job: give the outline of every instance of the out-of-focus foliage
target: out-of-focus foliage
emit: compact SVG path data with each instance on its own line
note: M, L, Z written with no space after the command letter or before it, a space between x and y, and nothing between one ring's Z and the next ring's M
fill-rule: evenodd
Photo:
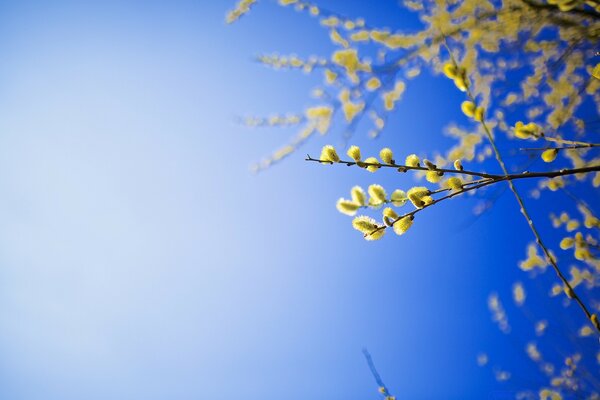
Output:
M405 154L397 158L389 147L382 149L379 155L365 157L355 144L340 153L332 146L325 146L319 157L307 159L324 164L342 164L376 173L382 169L394 169L401 173L413 172L424 184L410 188L386 188L374 183L366 189L356 186L336 203L338 211L352 217L352 226L368 240L380 240L389 228L399 236L407 233L421 211L461 194L479 192L492 185L508 185L533 235L518 266L532 279L552 269L558 282L548 290L547 302L561 298L565 313L585 313L585 321L571 340L599 340L600 223L593 205L571 193L577 185L600 188L600 156L597 136L600 111L600 65L592 61L600 48L600 1L596 0L404 1L404 5L419 15L422 28L408 33L373 26L361 18L351 18L320 8L318 4L296 0L279 0L280 5L317 19L335 48L330 55L314 55L307 58L274 54L257 57L259 62L276 69L293 69L322 76L323 84L314 90L315 104L300 113L243 119L248 126L297 126L298 132L291 141L254 166L255 171L266 169L285 158L313 136L339 132L348 144L361 120L370 121L369 138L378 137L384 131L389 114L400 108L403 94L424 69L451 81L464 95L464 102L445 105L462 111L465 119L461 125L449 124L445 132L456 142L448 148L425 155ZM523 356L533 362L548 379L544 385L519 392L518 399L600 398L600 353L565 352L545 334L561 321L560 317L543 319L527 313L527 282L519 281L512 286L513 302L532 321L531 333L518 333L532 336L523 347ZM542 200L546 191L561 191L572 200L572 209L553 209L549 225L563 232L560 243L545 244L542 221L532 221L523 198L512 181L536 179L537 187L528 195ZM515 335L499 295L491 293L487 303L493 319L503 333ZM545 169L535 173L527 172L526 166L505 164L504 148L540 159ZM512 372L493 364L492 355L483 352L476 358L479 366L489 366L498 382L510 381ZM249 10L254 1L241 1L226 19L231 23ZM491 174L483 172L482 162L495 162L503 173ZM500 140L504 145L501 153L496 144ZM560 356L563 366L554 362Z

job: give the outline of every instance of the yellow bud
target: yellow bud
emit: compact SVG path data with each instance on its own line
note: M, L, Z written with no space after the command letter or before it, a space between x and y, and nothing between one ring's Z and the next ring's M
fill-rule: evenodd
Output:
M374 172L381 167L379 165L379 161L374 157L370 157L364 160L364 163L371 164L376 164L374 165L369 165L365 167L369 172Z
M563 288L564 292L567 296L568 297L572 299L574 297L574 293L572 288L570 286L566 286Z
M548 149L543 152L541 156L542 160L547 163L549 163L555 160L558 154L558 149L554 149L556 148L552 149Z
M425 204L422 197L428 196L431 192L425 187L414 187L409 189L407 193L408 198L414 206L418 208L422 208Z
M455 190L461 190L463 186L463 184L460 178L456 177L450 177L452 178L448 178L445 182L445 186L448 188Z
M566 237L562 239L560 243L560 248L564 250L566 250L574 246L574 239L570 237Z
M595 328L599 331L600 331L600 323L597 315L596 314L592 314L590 318L591 321Z
M326 69L325 72L325 79L327 84L331 84L334 83L337 78L338 74L334 72L329 69Z
M405 160L405 164L406 166L415 167L419 167L420 165L420 160L418 156L414 154L410 154L412 155L407 156Z
M434 201L434 199L430 196L425 196L421 199L424 205L424 206L432 204Z
M431 183L436 183L440 181L441 179L440 173L439 173L436 171L427 171L426 176L426 180Z
M351 190L351 197L353 202L358 204L362 206L366 206L366 195L363 189L359 186L354 186Z
M460 159L458 159L454 161L454 168L457 170L462 171L463 169L463 167Z
M427 168L431 170L435 170L437 167L434 163L426 159L424 159L423 162Z
M368 187L368 192L371 198L373 204L380 204L385 202L386 200L386 193L383 187L379 185L373 184Z
M380 151L380 157L383 162L387 164L392 164L393 159L393 155L392 150L388 148L385 148Z
M541 128L536 124L531 122L526 125L522 122L518 121L515 125L514 129L516 137L522 139L537 138L541 133Z
M596 79L600 79L600 63L596 64L592 71L592 77L593 75Z
M359 147L354 145L351 145L347 152L347 155L355 161L357 162L361 160L361 152Z
M379 79L375 77L372 77L367 81L365 86L369 91L373 91L377 89L381 86L381 83Z
M336 202L336 207L339 212L350 216L354 216L359 208L360 204L341 198Z
M456 76L457 71L457 67L452 63L446 63L443 67L443 73L450 79L454 79Z
M467 90L468 86L468 81L466 77L464 70L461 70L461 74L456 76L453 81L454 81L455 85L460 91L464 92Z
M479 122L483 122L484 118L485 110L484 108L480 106L481 107L477 107L474 113L474 114L473 118L477 121Z
M393 228L394 232L398 235L403 235L412 225L414 217L412 216L407 216L402 218L395 223L394 222Z
M397 219L398 217L398 215L392 208L388 207L386 208L385 208L383 212L383 216L387 217L393 220Z
M327 161L332 163L337 162L340 160L338 155L334 147L330 145L327 145L322 148L322 150L320 158L322 161Z
M364 234L370 233L378 227L376 221L372 218L365 216L359 216L354 218L352 222L353 227L357 230Z
M406 203L407 199L406 194L404 191L397 189L392 193L391 198L390 198L393 205L397 207L403 206Z
M473 118L476 110L476 104L470 101L463 101L461 105L461 109L464 114L468 117Z
M385 231L382 226L379 226L374 219L366 216L358 216L360 217L355 217L352 223L353 227L364 235L365 239L370 241L380 239L384 235Z

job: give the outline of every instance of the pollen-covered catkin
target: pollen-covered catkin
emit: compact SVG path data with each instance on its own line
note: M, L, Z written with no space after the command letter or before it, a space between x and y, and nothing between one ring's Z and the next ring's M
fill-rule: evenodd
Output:
M414 187L409 189L407 193L407 197L416 208L422 208L425 204L423 198L429 195L431 191L425 187Z
M402 235L407 232L407 231L412 225L414 217L411 215L412 216L407 216L402 218L395 223L394 222L393 228L394 232L398 235Z
M420 160L418 156L414 154L410 154L412 155L407 156L405 160L405 165L411 167L420 167Z
M431 170L426 172L426 180L431 183L436 183L440 181L442 173L440 173L436 171Z
M542 160L547 163L553 162L556 158L558 154L558 149L554 148L552 149L548 149L543 152L541 156Z
M340 159L334 147L330 145L327 145L322 148L322 150L320 158L322 161L325 161L333 163L339 162Z
M380 164L377 158L373 157L369 157L363 161L367 164L373 164L371 165L366 165L365 168L370 172L375 172L380 168Z
M336 207L338 211L342 213L350 216L354 216L359 208L360 208L360 204L354 202L346 199L341 198L336 202Z
M391 149L387 148L383 148L380 152L380 157L383 162L387 164L392 164L393 162L393 153Z
M391 208L390 207L386 207L383 212L383 216L391 219L394 220L398 218L398 214Z
M445 187L446 187L453 190L461 190L463 186L463 184L460 178L456 177L449 177L445 182Z
M351 190L351 197L353 202L358 204L362 206L366 206L366 195L363 189L359 186L354 186Z
M462 111L467 117L472 118L474 117L476 109L476 104L471 101L463 101L461 104L461 109Z
M535 123L531 122L525 125L523 122L519 121L515 124L514 131L516 138L525 139L536 138L541 135L541 128L537 125Z
M361 159L361 152L359 147L354 145L352 145L347 151L347 155L356 162L359 162Z
M367 216L359 216L354 218L352 222L353 227L357 230L364 234L370 233L377 228L377 224L374 219Z
M392 192L390 199L393 205L397 207L403 206L406 202L407 201L407 197L405 192L399 189L397 189Z
M385 234L385 230L377 224L375 220L369 217L365 216L358 216L360 217L355 217L352 223L353 227L364 235L365 239L370 241L379 239Z
M386 200L386 193L383 187L377 184L373 184L368 187L368 192L371 198L371 202L374 204L380 204L385 202Z

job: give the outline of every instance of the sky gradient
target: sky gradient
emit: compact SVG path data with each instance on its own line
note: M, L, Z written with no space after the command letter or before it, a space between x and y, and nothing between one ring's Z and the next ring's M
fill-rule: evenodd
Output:
M286 141L293 131L249 129L234 124L235 115L298 111L315 103L307 94L322 78L271 70L252 62L252 56L264 52L328 55L331 45L316 21L267 1L233 26L226 26L223 17L234 1L57 1L0 2L0 313L0 399L262 399L378 399L377 388L360 351L368 347L386 384L400 399L479 399L541 381L541 373L522 361L522 343L512 343L491 324L486 304L487 295L496 289L510 312L510 286L515 279L528 279L516 266L532 237L511 196L502 195L491 212L474 221L470 216L473 200L455 200L425 212L406 236L367 243L350 226L350 220L335 210L335 202L355 184L381 183L388 188L407 188L415 182L410 176L374 175L302 162L305 151L317 155L322 144L341 144L339 132L315 140L283 163L257 176L249 173L249 165ZM402 103L380 140L368 142L365 129L355 136L367 154L387 145L402 155L446 148L451 141L440 134L447 121L461 119L458 107L462 95L450 83L426 74L409 85ZM414 26L415 20L390 0L375 8L358 1L322 3L350 15L362 15L377 25ZM499 387L489 370L476 367L476 353L492 349L498 366L514 371L511 383ZM512 329L532 329L527 321L515 320ZM533 215L548 223L546 210L535 210ZM545 293L553 281L549 275L539 292Z

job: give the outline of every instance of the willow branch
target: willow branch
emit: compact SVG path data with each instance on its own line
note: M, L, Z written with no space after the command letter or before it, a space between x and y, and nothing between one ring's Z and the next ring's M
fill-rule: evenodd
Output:
M562 176L600 171L600 164L596 165L579 168L548 171L533 172L525 171L521 173L513 174L490 174L481 172L462 170L438 168L432 169L425 167L415 167L397 164L377 163L357 162L353 161L341 160L335 163L327 160L315 159L307 155L306 161L318 162L325 164L339 164L348 166L352 166L356 165L363 168L369 166L395 168L404 172L406 170L429 171L448 173L469 175L494 180L494 182L507 180L510 181L519 179L534 178L552 178Z
M559 151L563 150L574 149L580 149L589 148L600 147L600 144L597 144L589 143L587 144L572 145L560 146L552 146L533 148L519 148L519 150L524 151L539 151L552 150L554 149Z
M556 274L576 302L582 310L588 319L595 328L597 333L600 334L600 330L592 320L592 315L587 307L566 278L548 248L544 243L527 209L521 196L515 186L512 179L508 179L508 184L510 189L513 193L520 207L520 210L527 222L535 238L537 243L544 253L548 261L552 266ZM481 118L480 122L492 147L496 159L505 175L509 175L505 164L501 154L497 147L491 132L484 118ZM466 94L470 101L476 104L476 101L468 84L466 86ZM445 40L444 43L449 53L453 64L458 68L458 65L451 52ZM582 144L580 143L570 143L573 144Z
M579 148L589 147L587 148L595 147L600 147L600 143L590 143L586 142L569 140L565 139L547 136L542 133L541 138L547 141L555 143L576 146Z

